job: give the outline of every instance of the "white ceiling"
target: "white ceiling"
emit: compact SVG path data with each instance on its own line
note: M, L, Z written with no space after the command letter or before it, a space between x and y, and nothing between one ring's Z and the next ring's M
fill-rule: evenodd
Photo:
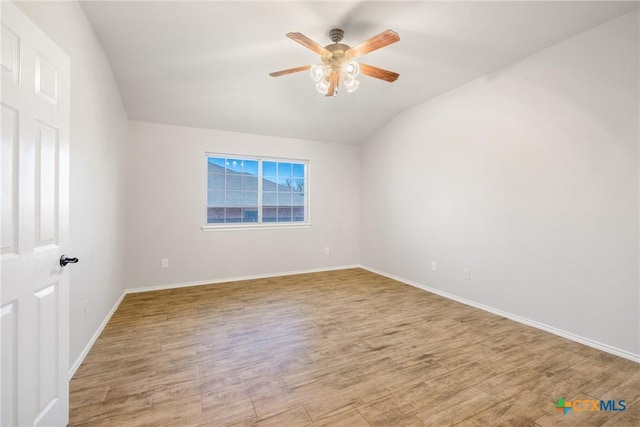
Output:
M524 1L508 2L394 2L222 1L196 2L178 1L142 2L86 1L81 3L111 62L129 118L135 120L267 135L346 143L358 143L402 111L576 34L638 7L638 2L557 2ZM335 98L327 98L317 92L307 71L273 79L268 72L320 62L317 55L285 37L286 32L301 32L321 44L329 44L328 31L336 26L345 29L344 43L352 46L386 29L392 29L400 35L400 42L369 54L363 62L400 73L400 77L394 84L363 76L358 90L350 94L343 91Z

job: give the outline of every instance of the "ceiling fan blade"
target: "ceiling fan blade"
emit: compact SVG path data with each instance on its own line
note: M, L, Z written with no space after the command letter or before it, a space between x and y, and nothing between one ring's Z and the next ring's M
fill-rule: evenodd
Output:
M360 63L359 65L360 69L360 73L365 75L383 80L389 82L394 82L399 76L399 74L394 72L383 69L373 66L366 64Z
M302 66L283 70L275 72L269 73L270 76L275 77L294 73L299 72L305 71L310 69L312 65L304 65L306 66Z
M325 96L335 96L336 92L339 82L340 74L334 71L329 75L329 86L327 90L327 92Z
M332 56L331 52L326 49L317 43L301 33L295 32L286 33L286 37L290 38L291 40L295 41L311 50L320 55L324 57L330 57Z
M391 30L387 30L375 36L374 36L369 39L346 51L346 55L353 57L358 57L386 46L396 42L400 40L399 35L395 32Z

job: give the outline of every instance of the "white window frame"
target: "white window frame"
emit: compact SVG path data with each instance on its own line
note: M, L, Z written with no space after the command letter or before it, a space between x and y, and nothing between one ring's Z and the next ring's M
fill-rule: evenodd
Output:
M204 221L204 225L200 228L204 231L225 231L248 230L257 230L290 228L307 228L311 227L310 202L310 161L305 159L300 159L234 154L205 152L205 174ZM231 158L246 160L258 160L258 223L253 223L249 222L245 223L208 223L208 157ZM271 162L282 162L301 163L305 165L305 185L304 198L305 222L262 222L262 175L262 164L264 161Z

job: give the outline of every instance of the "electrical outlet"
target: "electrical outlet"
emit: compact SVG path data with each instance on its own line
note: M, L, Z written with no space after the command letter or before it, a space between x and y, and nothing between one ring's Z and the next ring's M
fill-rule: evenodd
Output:
M471 279L471 274L470 269L465 269L464 274L464 279L469 280Z
M161 263L161 267L164 268L168 268L169 266L169 260L167 259L162 259Z
M324 247L324 253L325 255L329 255L330 253L330 247L326 246L328 247Z
M431 261L431 271L435 272L436 270L437 272L437 262L435 261Z
M84 305L84 317L86 318L88 314L88 308L89 300L85 300Z

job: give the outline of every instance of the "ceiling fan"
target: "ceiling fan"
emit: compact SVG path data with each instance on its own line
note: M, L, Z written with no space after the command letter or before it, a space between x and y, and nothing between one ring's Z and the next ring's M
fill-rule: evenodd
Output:
M354 92L360 83L355 78L359 73L393 83L399 76L397 73L362 63L358 62L354 59L396 42L400 39L397 33L391 30L387 30L353 47L340 43L344 35L344 30L336 28L330 31L329 35L333 43L323 47L303 34L296 32L291 32L285 35L321 56L322 65L308 65L292 68L270 73L270 76L275 77L310 70L312 78L316 83L317 90L327 96L336 96L340 82L343 82L348 92Z

